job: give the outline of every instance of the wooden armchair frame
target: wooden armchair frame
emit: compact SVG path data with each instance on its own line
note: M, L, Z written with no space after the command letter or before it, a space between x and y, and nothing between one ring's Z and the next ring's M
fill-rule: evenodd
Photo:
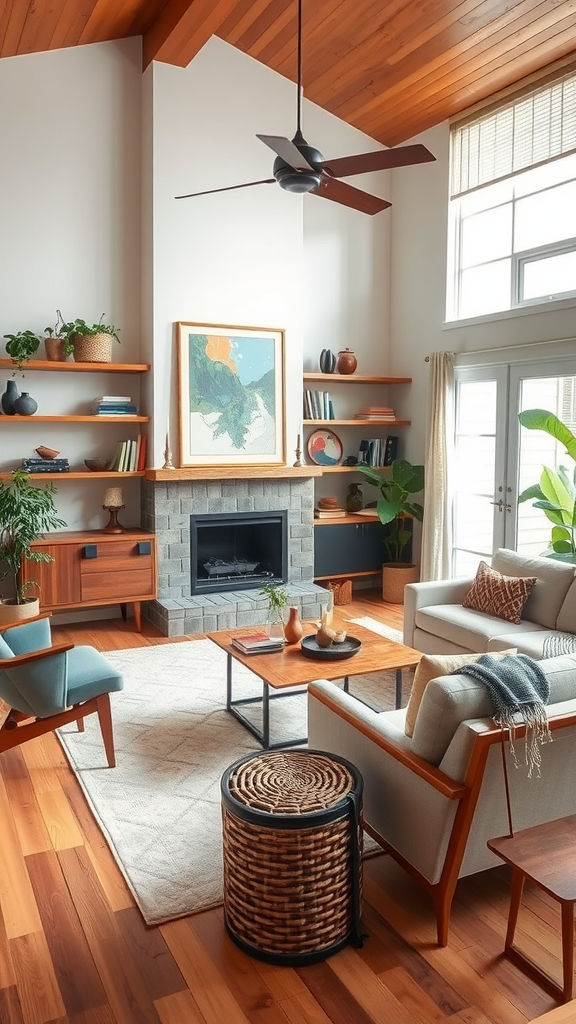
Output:
M115 767L116 763L115 756L110 698L108 692L59 712L43 718L35 717L11 708L0 728L0 753L13 748L30 739L46 734L73 721L77 722L79 731L84 732L84 717L97 712L106 755L109 767ZM36 661L55 654L63 653L74 648L74 643L63 643L7 659L0 659L0 670L6 667L15 667ZM51 618L49 612L34 617L0 627L0 635L16 626L25 625L43 619Z
M322 703L338 716L350 724L393 758L429 784L442 795L458 802L443 867L439 881L433 884L408 861L378 832L364 820L364 826L367 832L424 888L431 894L436 912L438 945L447 946L452 902L483 781L488 755L491 747L507 738L508 732L497 727L476 734L464 782L460 784L423 759L399 747L332 701L327 694L314 691L314 699ZM551 731L576 725L576 712L555 715L547 720ZM514 735L515 740L524 737L526 730L524 726L518 726Z

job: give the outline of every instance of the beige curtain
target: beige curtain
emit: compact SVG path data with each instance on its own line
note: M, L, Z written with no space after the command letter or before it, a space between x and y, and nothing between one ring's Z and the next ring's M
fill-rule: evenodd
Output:
M422 530L421 580L436 580L449 578L451 574L450 562L452 545L450 475L453 452L454 422L454 352L434 352L429 357L429 377L425 472L424 511Z

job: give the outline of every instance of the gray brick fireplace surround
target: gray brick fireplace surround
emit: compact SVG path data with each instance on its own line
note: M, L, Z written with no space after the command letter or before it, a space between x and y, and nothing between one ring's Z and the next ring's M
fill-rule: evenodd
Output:
M288 510L288 582L286 586L290 604L299 607L303 620L319 617L322 596L326 592L313 582L314 544L313 508L314 502L313 478L299 477L240 478L197 480L148 480L143 482L142 527L156 532L158 549L158 599L145 606L145 615L167 637L260 625L266 620L267 601L259 596L258 588L190 596L190 514Z

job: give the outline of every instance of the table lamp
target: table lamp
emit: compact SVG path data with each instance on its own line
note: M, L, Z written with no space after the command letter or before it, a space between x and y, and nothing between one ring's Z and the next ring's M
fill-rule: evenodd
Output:
M123 500L122 491L120 487L112 487L106 489L103 503L103 508L108 510L110 514L109 522L103 529L102 533L113 534L124 532L124 527L118 523L117 517L119 509L125 508Z

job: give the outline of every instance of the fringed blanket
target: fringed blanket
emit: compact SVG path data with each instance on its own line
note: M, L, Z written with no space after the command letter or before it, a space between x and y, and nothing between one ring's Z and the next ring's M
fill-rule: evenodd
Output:
M518 762L514 746L514 730L521 723L526 726L526 761L529 778L535 770L540 776L541 755L540 746L551 739L545 707L549 697L549 683L540 665L534 660L524 655L510 655L499 659L485 653L476 662L462 667L455 671L469 675L483 683L488 690L492 703L494 723L510 732L510 749L517 768Z

